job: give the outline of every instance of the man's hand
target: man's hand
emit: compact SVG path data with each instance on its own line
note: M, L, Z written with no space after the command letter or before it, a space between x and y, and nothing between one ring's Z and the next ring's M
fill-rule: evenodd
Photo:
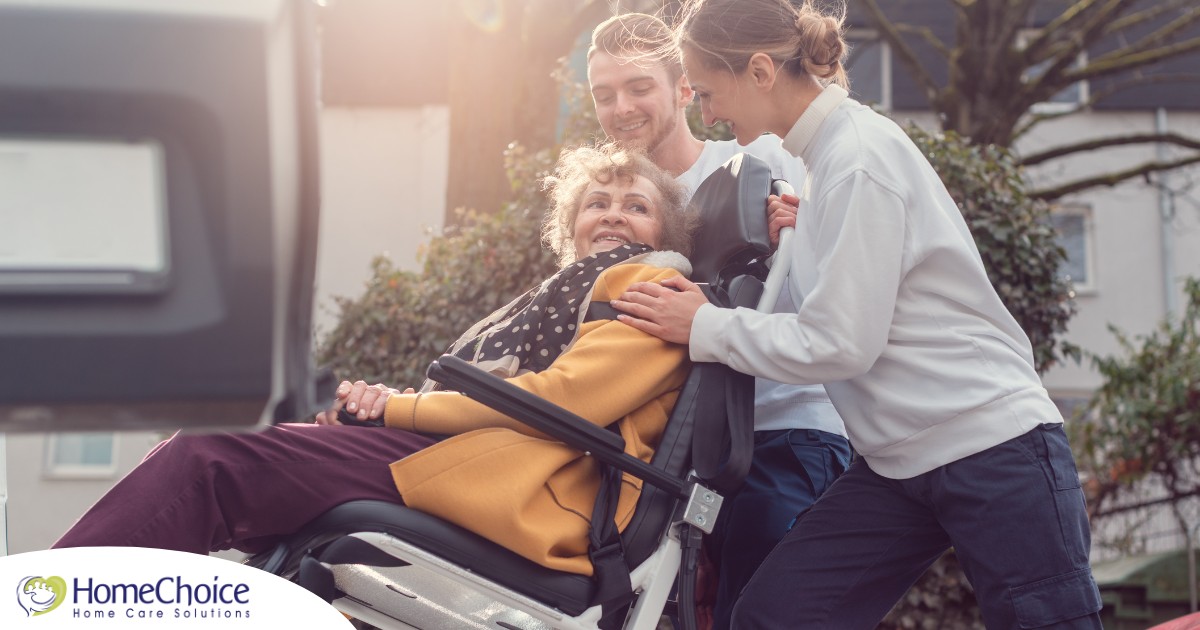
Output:
M785 227L795 227L798 213L799 198L793 195L786 195L781 196L771 195L767 199L768 226L770 243L773 248L778 248L781 229Z
M315 423L326 425L342 425L337 419L338 411L344 407L349 412L355 414L359 420L374 420L382 417L388 399L392 394L405 393L415 393L414 389L408 388L402 392L382 384L369 385L360 380L353 383L344 380L335 391L335 401L329 410L317 414Z
M692 322L698 309L709 301L697 285L682 277L677 276L664 280L659 284L643 282L635 283L616 300L611 301L612 306L625 314L618 316L618 320L642 331L670 342L685 344L689 341Z

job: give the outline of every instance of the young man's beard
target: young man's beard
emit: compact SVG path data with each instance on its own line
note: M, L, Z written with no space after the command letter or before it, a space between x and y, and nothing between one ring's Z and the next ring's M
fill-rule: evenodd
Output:
M662 121L662 125L658 127L657 132L638 147L645 151L647 155L655 156L659 148L675 129L679 119L682 114L679 110L675 110L674 115L666 120Z

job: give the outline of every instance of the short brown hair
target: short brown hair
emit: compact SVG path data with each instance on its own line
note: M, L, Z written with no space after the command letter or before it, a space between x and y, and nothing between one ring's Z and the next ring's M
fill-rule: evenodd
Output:
M669 26L658 17L642 13L626 13L616 15L604 21L594 29L587 57L589 61L596 52L603 52L615 58L632 60L645 66L661 66L667 70L669 79L675 83L683 74L683 67L674 45L674 35Z
M646 178L659 192L659 213L661 224L661 241L657 249L678 252L686 256L690 254L692 237L697 221L696 217L686 207L688 195L685 187L677 182L670 174L656 165L641 151L624 148L610 142L594 147L586 146L565 150L560 156L553 173L542 180L551 202L551 208L543 225L543 242L558 255L560 265L565 266L575 261L574 234L576 219L587 187L594 181L606 183L615 178L631 180L636 176Z

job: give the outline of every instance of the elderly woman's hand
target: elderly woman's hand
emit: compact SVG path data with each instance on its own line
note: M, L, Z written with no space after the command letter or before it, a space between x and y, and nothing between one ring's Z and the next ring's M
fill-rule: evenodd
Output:
M382 417L388 398L393 394L405 393L403 394L415 393L415 389L409 388L402 391L380 384L370 385L360 380L355 382L343 381L336 390L334 403L328 411L317 414L316 419L316 424L333 425L343 424L337 420L338 411L344 407L349 412L354 414L360 420L374 420Z

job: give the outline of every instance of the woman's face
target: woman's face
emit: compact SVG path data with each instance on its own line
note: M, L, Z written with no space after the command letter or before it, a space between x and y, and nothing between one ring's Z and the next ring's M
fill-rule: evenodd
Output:
M642 243L658 249L662 228L659 192L649 180L636 175L631 182L615 177L607 183L594 180L586 188L576 216L574 231L574 242L577 258L583 258L592 254L610 250L624 244Z
M727 70L708 68L690 47L685 45L682 49L682 57L685 73L700 104L704 124L708 127L722 121L728 123L739 144L744 146L755 140L768 130L763 118L756 110L760 96L754 86L748 71L735 74Z

